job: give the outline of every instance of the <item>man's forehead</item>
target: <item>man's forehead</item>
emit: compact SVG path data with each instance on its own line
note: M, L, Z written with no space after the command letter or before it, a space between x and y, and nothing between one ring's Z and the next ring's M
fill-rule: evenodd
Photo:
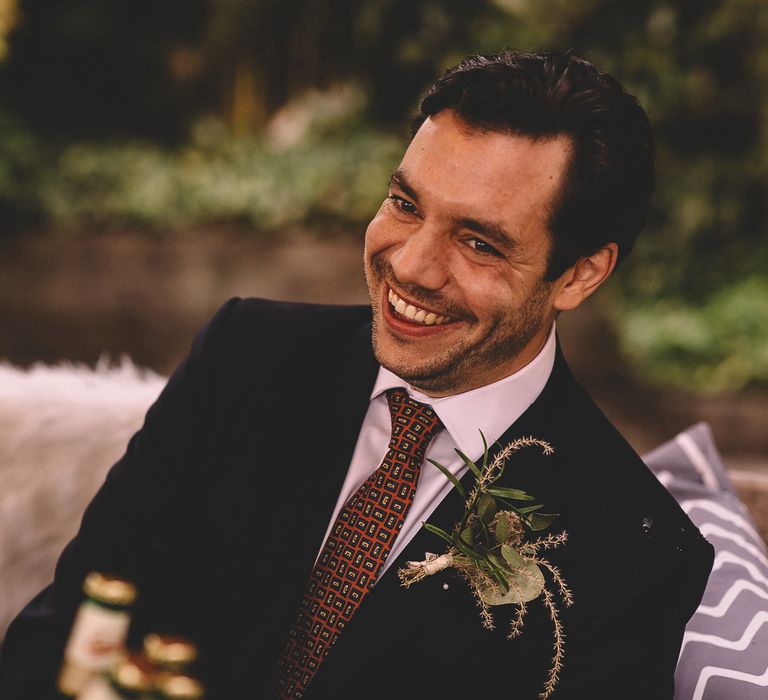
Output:
M496 130L472 127L451 110L445 110L425 120L406 149L400 166L407 171L411 162L438 161L441 167L462 167L485 171L496 170L502 172L507 164L512 172L529 170L535 175L547 169L547 174L558 178L567 167L571 152L571 138L565 134L543 137L538 137L507 130Z
M468 130L464 122L447 110L426 120L406 150L394 179L395 184L407 183L415 195L445 197L450 201L470 205L474 203L501 207L534 204L539 207L548 205L559 188L567 169L570 155L570 141L565 136L546 139L535 139L528 136L484 130Z

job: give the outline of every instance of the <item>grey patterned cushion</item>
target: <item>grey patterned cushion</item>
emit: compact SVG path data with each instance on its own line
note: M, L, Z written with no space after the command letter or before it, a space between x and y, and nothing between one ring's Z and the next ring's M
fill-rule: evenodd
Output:
M675 700L765 700L768 695L768 552L749 515L737 496L717 451L708 424L698 423L643 457L646 462L716 549L714 566L701 604L687 626L676 673Z

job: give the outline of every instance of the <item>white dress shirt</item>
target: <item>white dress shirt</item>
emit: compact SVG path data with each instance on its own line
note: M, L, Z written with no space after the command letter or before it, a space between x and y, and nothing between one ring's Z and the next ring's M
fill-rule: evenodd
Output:
M555 323L539 354L524 367L513 374L486 386L451 396L434 398L421 393L384 367L380 367L350 465L326 533L327 538L341 508L381 463L387 450L391 435L391 419L385 391L397 387L405 388L412 398L431 406L445 426L429 444L421 470L413 502L384 567L383 572L418 531L452 487L447 478L425 458L431 458L448 468L451 473L461 479L468 468L453 450L457 448L475 462L482 456L483 446L480 429L490 446L506 431L539 396L551 373L555 357Z

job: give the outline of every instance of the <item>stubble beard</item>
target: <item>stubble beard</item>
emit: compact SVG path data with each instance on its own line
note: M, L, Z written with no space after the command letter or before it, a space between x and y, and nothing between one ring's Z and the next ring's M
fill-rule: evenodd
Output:
M546 304L552 284L540 279L529 295L518 307L514 314L497 317L483 336L460 341L433 357L421 360L417 365L407 357L411 342L389 335L390 341L400 347L402 357L391 357L392 353L385 354L382 348L381 335L386 332L380 328L383 310L378 308L385 300L373 297L381 292L381 284L392 278L391 265L375 257L371 262L373 280L368 280L374 310L373 323L373 347L377 362L411 385L430 394L447 394L458 393L490 383L483 377L493 377L492 382L503 377L495 374L492 368L511 363L522 352L541 329L546 315ZM398 284L399 288L416 302L422 301L452 315L469 319L473 315L446 302L439 293L409 285Z

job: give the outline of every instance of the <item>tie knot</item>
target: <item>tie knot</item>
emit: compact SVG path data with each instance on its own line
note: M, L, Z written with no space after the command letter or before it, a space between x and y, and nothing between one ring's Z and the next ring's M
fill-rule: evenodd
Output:
M444 426L435 412L430 406L415 400L410 397L404 389L398 388L386 391L392 422L392 435L390 446L411 456L415 456L422 459L430 441Z

